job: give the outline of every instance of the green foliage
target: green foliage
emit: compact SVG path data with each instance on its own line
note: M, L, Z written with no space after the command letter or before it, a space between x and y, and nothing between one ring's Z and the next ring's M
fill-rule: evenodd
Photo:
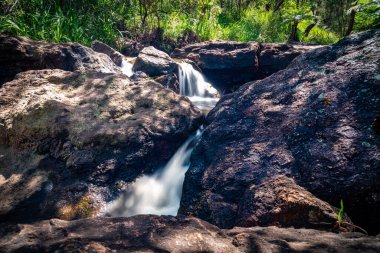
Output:
M360 0L362 1L358 1L358 4L351 8L355 8L358 12L356 19L356 24L354 30L357 31L361 31L371 29L379 29L380 27L380 0Z
M109 11L105 12L98 8L94 8L94 15L90 15L82 6L82 9L76 6L69 4L59 4L59 1L39 0L31 0L27 7L20 4L19 8L12 13L0 17L0 32L4 32L14 34L30 37L34 39L56 42L61 42L76 41L88 45L95 39L99 39L113 45L118 36L117 32L114 28L114 24L117 20L114 13ZM74 3L74 1L69 1L69 3Z
M344 210L343 200L341 198L340 205L340 209L338 214L338 218L337 219L338 223L342 223L343 220Z
M241 41L249 41L272 42L283 42L287 40L288 34L288 27L283 21L280 16L275 13L271 11L267 12L260 9L252 8L247 10L240 21L226 28L224 35L225 39Z
M311 22L304 21L299 24L299 29L301 34L301 41L308 43L329 44L337 42L339 38L336 33L335 33L331 31L326 27L322 27L318 25L317 25L312 29L307 37L305 36L304 32L307 27Z
M2 0L0 4L0 32L18 35L28 36L33 39L57 42L76 41L88 46L95 38L115 47L121 47L124 38L138 40L148 43L156 43L168 50L182 41L191 40L227 39L241 41L286 42L290 39L311 43L332 43L344 36L347 30L350 13L355 9L356 15L354 27L354 32L370 29L380 28L380 0L320 0L316 1L308 0L260 0L252 1L230 0L194 0L190 1L170 0L39 0ZM194 34L193 38L188 38L187 34Z

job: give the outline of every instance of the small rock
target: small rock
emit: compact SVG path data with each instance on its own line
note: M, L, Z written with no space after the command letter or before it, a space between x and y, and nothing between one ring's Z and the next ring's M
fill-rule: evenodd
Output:
M133 71L143 71L148 75L152 77L156 77L162 75L170 74L176 72L178 67L176 63L171 59L169 55L164 52L158 50L152 46L145 48L141 51L136 59L135 63L133 66Z
M111 59L117 66L121 67L122 65L123 58L124 56L111 47L107 45L102 42L96 40L92 42L91 47L94 51L108 55Z

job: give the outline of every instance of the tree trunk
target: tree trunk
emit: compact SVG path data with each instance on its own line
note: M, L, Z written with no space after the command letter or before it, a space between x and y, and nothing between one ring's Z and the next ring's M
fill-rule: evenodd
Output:
M292 24L291 33L289 38L289 42L299 42L299 40L297 32L298 26L299 21L297 20L295 20L293 26Z
M355 18L357 11L356 13L356 9L353 8L351 11L349 21L348 27L346 32L345 36L347 36L351 34L353 30L355 22Z

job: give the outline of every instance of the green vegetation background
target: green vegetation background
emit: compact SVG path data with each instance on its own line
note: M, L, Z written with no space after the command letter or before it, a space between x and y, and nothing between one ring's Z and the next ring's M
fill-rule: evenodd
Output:
M167 51L190 42L200 41L212 39L220 39L242 41L285 42L289 40L312 43L332 43L350 33L369 29L380 28L380 0L223 0L82 0L2 0L0 4L0 33L26 36L38 40L43 40L55 42L78 42L88 46L95 38L121 50L126 39L134 40L147 44L152 44Z

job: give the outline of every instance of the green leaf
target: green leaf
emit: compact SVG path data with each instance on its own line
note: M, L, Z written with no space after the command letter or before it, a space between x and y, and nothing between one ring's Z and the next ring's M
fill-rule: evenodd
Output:
M338 223L341 223L342 221L343 216L344 212L344 208L343 201L341 198L340 205L340 209L338 215Z

